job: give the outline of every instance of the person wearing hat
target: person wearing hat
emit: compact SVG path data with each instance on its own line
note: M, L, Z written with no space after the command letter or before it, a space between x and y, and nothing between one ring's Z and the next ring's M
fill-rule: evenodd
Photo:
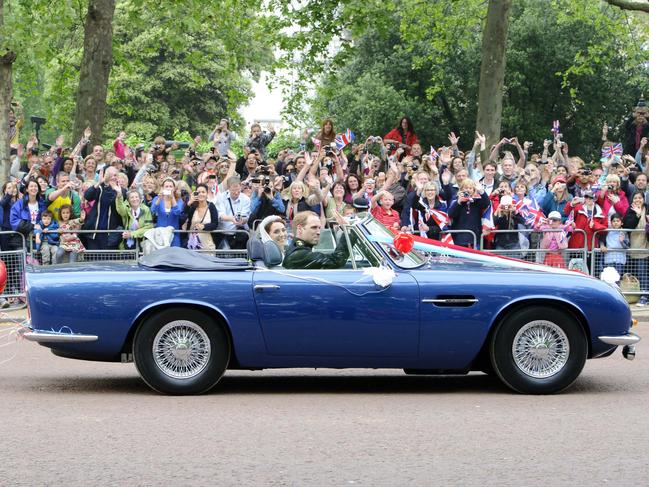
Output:
M567 213L564 212L567 203L568 203L572 200L572 196L567 189L567 179L562 175L558 175L553 178L549 187L549 189L541 204L541 208L544 214L548 215L553 211L558 211L562 216L562 221L566 221Z
M525 226L525 220L517 211L512 196L505 194L500 199L498 207L493 216L494 226L495 230L503 230L503 233L495 233L494 242L496 250L512 250L521 248L519 233L514 231L518 229L520 225Z
M573 198L570 202L565 205L564 214L573 214L574 224L574 228L584 231L575 231L571 236L568 247L571 249L582 249L586 246L590 252L593 247L593 237L597 231L607 230L608 224L606 215L600 206L595 203L595 199L592 191L584 191L583 196Z
M543 263L552 267L566 268L566 263L561 251L567 248L569 243L569 239L568 232L572 230L571 223L562 224L562 215L557 211L551 211L547 219L541 220L535 229L542 232L541 240L539 245L540 249L549 250L545 254Z

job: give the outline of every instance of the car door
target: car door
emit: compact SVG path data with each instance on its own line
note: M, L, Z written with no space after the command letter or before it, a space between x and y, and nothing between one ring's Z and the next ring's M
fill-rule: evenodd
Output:
M255 271L253 285L255 302L268 353L272 355L329 357L416 357L419 337L419 287L416 280L407 272L398 272L392 284L385 288L378 287L369 275L364 273L365 267L377 265L376 258L364 254L368 249L358 235L351 235L349 242L353 249L346 268L338 270L290 270L279 268Z

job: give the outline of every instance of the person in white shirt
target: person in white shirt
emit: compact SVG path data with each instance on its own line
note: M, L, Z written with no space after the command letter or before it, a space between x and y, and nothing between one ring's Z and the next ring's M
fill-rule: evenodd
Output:
M250 212L250 198L241 192L241 182L239 176L232 176L226 180L227 191L219 193L216 204L219 217L219 221L218 230L223 232L220 236L220 241L219 248L224 249L245 249L248 238L248 234L244 232L248 230L248 220Z

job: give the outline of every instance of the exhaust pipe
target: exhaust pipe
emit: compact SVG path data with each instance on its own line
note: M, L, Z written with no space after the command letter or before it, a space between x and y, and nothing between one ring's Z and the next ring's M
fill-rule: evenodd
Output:
M625 359L630 360L634 360L636 354L635 347L634 345L627 345L623 347L622 353Z

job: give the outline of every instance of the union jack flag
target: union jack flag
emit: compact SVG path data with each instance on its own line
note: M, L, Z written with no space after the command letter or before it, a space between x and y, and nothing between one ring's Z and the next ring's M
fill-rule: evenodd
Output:
M345 133L339 134L336 137L334 142L338 150L340 150L355 140L355 134L348 128Z
M491 204L489 204L489 206L483 212L481 220L483 228L492 229L496 228L495 227L493 220L493 209Z
M316 138L312 138L312 142L314 146L317 150L320 150L321 144L321 140Z
M530 226L534 226L538 224L541 219L545 217L544 212L540 209L536 200L529 198L522 198L516 203L515 208L524 219L526 225Z
M439 156L438 152L437 152L433 146L431 146L430 149L430 156L432 160L437 160Z
M623 148L621 143L618 143L611 146L609 146L602 148L602 157L606 159L608 159L617 156L621 156L623 153Z

